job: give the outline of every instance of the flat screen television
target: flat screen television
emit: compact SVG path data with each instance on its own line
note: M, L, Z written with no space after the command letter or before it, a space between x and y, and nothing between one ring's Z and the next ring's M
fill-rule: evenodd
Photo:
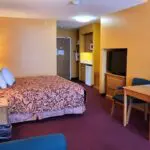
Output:
M114 74L126 76L127 59L127 49L110 49L112 50L108 50L107 55L107 72L113 73Z

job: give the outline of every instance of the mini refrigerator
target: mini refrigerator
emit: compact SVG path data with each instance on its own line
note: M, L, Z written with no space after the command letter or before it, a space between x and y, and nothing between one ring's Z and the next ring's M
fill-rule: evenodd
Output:
M93 70L93 66L91 65L86 65L85 70L85 84L89 86L92 86L94 83Z

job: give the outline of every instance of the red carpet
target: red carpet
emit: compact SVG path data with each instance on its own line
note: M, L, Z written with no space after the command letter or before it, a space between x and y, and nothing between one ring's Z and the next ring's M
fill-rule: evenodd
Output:
M31 137L35 136L46 135L52 133L63 133L66 137L68 145L68 150L150 150L150 144L146 138L148 134L148 122L144 121L144 116L142 112L136 111L131 112L131 120L129 125L126 129L122 125L122 109L118 106L115 113L113 119L109 114L110 112L111 102L99 95L98 91L90 87L86 87L87 91L87 110L85 114L81 115L73 116L75 115L61 117L51 118L46 120L34 122L25 123L21 124L17 124L13 126L13 139L19 139Z

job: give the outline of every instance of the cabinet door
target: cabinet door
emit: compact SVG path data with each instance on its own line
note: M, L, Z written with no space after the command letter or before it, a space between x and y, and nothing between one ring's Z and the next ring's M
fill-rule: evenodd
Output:
M117 87L121 86L125 86L126 84L126 78L123 76L116 75L110 74L106 74L106 92L107 96L111 97L114 96L115 91Z
M81 64L81 81L85 82L85 65L83 64Z

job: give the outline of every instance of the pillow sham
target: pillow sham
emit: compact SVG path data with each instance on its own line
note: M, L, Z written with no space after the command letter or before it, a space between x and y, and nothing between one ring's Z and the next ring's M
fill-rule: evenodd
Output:
M7 84L4 79L1 72L0 73L0 88L3 89L7 88Z
M2 68L1 72L4 79L7 84L7 85L12 86L15 82L15 78L11 72L6 68Z

